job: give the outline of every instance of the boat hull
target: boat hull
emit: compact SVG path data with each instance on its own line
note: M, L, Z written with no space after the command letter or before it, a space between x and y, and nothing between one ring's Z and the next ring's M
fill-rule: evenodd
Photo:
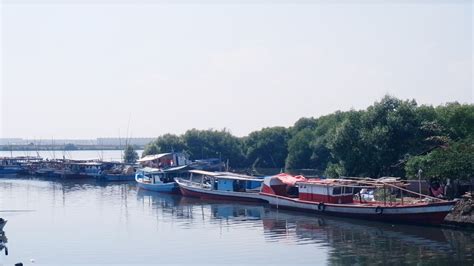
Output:
M182 183L178 182L179 187L182 195L190 197L194 197L204 199L232 201L258 202L265 202L259 193L240 192L212 190L195 187L186 185Z
M331 204L327 203L323 204L317 202L303 201L295 199L272 195L273 194L260 193L266 199L270 205L277 208L295 210L336 216L378 221L402 223L425 224L430 224L434 225L441 224L444 220L445 216L449 213L456 202L446 202L425 204L397 206L369 205L347 204Z
M21 168L11 167L12 168L8 167L4 167L6 168L0 168L0 175L15 175L19 173L22 169Z
M141 189L143 189L156 192L169 193L177 193L179 190L177 184L174 182L167 183L161 184L155 184L145 183L138 181L137 182L137 186Z

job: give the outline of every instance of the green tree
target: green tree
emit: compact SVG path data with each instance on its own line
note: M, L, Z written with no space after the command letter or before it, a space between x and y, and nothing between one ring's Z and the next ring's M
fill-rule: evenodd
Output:
M133 147L132 145L127 145L124 150L124 162L127 163L135 163L138 158L138 154L137 153Z
M313 150L311 144L314 139L314 132L309 128L305 128L296 133L288 142L288 155L286 159L286 169L303 169L312 168L313 165L312 160Z
M370 176L377 177L387 175L404 176L404 171L401 162L411 154L416 154L423 150L419 144L422 142L420 131L421 122L416 112L417 105L415 101L403 101L390 96L385 96L382 100L367 108L367 110L358 112L351 116L339 126L332 143L332 154L344 168L348 175L361 176Z
M245 158L242 149L242 140L234 136L226 130L202 130L192 129L185 132L183 136L184 143L186 144L187 150L192 160L210 158L219 158L225 161L229 160L230 165L236 167L241 167L245 166Z
M453 103L448 103L448 104L436 107L437 119L440 125L442 125L447 131L450 138L454 140L464 139L474 134L474 105L462 104L455 102Z
M275 168L285 168L285 160L288 154L288 148L289 130L283 127L272 127L270 128L265 128L261 130L250 133L248 137L244 139L244 144L247 161L254 167Z
M142 156L164 153L174 151L183 151L187 150L187 147L184 141L182 136L178 136L173 134L166 134L164 135L157 138L157 139L150 143L146 145Z
M457 142L451 142L446 146L440 147L425 155L416 156L410 157L405 166L407 176L415 178L420 168L423 172L423 176L427 178L432 178L445 179L447 178L468 180L473 177L474 169L474 138L471 137Z

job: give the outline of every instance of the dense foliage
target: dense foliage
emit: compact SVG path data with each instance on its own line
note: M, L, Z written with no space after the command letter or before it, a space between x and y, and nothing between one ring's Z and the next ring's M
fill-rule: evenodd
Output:
M422 168L425 177L450 178L471 178L473 173L474 105L468 104L451 103L435 107L424 105L420 106L413 100L401 100L390 96L386 96L365 110L338 112L316 118L300 118L291 128L277 127L266 128L250 133L247 137L237 138L225 130L202 130L192 129L180 136L168 134L159 137L145 148L144 155L173 151L186 151L191 159L210 158L220 158L224 161L229 161L231 167L305 169L313 169L321 175L332 176L368 176L372 177L389 176L413 176Z
M134 163L136 162L138 158L138 154L137 153L133 147L132 145L127 145L124 150L124 162L127 163Z

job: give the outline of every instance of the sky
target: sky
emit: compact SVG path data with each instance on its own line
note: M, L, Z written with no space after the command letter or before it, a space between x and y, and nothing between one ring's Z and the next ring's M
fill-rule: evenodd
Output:
M19 137L29 139L119 137L154 137L167 133L182 134L188 129L226 129L235 135L242 136L265 127L290 126L301 117L317 117L339 110L364 109L387 94L404 99L414 99L420 104L438 105L449 102L473 103L473 1L298 1L291 3L287 1L186 1L117 0L81 1L1 0L1 44L0 137Z

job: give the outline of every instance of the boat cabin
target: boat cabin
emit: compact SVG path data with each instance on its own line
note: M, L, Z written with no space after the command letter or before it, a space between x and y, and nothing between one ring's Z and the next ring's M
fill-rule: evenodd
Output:
M286 197L297 198L306 201L341 204L346 203L353 203L353 196L357 189L351 186L351 181L347 182L341 182L340 180L328 179L307 179L302 176L293 176L284 173L274 176L266 177L264 180L264 184L262 188L263 193L276 195Z
M257 179L240 177L232 176L217 176L214 182L214 186L213 190L225 191L229 191L244 192L248 190L259 189L263 180L259 180Z
M191 173L190 179L193 179L193 175L201 175L201 187L207 187L211 190L224 191L245 192L250 191L259 191L262 183L264 179L259 179L252 176L248 176L234 173L226 172L211 172L200 170L192 170L188 171Z
M301 200L318 202L329 203L341 204L348 203L353 203L354 187L342 185L341 183L335 183L328 180L323 179L321 180L310 180L302 182L297 182L298 190L299 191L298 198Z
M136 174L137 178L142 180L142 182L147 183L154 184L167 183L174 182L174 181L173 177L166 175L161 169L155 168L146 167L144 168L138 169Z

